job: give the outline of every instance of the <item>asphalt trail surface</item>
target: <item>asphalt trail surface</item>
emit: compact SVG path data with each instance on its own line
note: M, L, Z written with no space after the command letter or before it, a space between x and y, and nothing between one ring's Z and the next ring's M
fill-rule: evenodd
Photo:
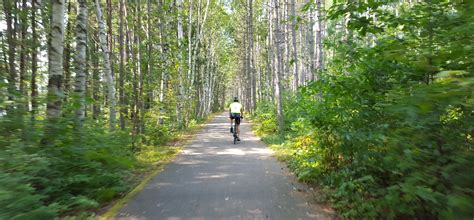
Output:
M144 189L133 197L116 215L115 219L171 219L175 220L186 219L282 219L286 220L295 219L331 219L331 212L310 200L315 196L308 196L308 187L296 182L293 177L283 165L274 158L272 151L253 134L249 123L244 119L241 125L241 137L242 141L234 145L227 114L221 114L208 123L203 129L175 160L166 167L164 171L152 179Z

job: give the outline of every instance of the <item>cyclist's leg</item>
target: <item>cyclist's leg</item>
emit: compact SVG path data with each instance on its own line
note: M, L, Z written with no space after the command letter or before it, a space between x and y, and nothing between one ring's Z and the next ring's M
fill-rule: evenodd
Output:
M235 121L236 121L236 125L237 133L238 137L240 137L240 121L241 123L240 118L236 118ZM238 117L240 117L239 115Z
M231 130L231 134L232 132L233 127L232 129L233 126L233 119L234 119L231 113L229 116L230 126Z

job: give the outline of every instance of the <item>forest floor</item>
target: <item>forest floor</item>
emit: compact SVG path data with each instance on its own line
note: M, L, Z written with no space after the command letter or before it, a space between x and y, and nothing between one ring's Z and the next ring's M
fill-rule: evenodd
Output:
M124 205L115 215L114 219L332 219L335 215L331 209L317 202L312 188L298 182L285 166L276 160L272 151L251 132L251 124L244 120L241 126L241 142L234 146L231 133L229 133L229 121L225 113L215 117L211 122L206 125L184 149L181 154L158 175L152 178L142 190L128 200Z

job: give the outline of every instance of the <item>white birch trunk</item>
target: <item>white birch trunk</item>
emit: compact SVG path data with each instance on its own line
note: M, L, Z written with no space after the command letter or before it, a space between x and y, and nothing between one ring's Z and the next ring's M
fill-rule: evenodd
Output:
M311 81L315 80L315 65L316 61L315 56L316 56L315 49L315 37L314 33L315 25L314 16L314 12L311 8L310 13L310 17L309 30L309 37L308 46L310 58L309 64L310 68L309 69L310 79Z
M48 119L53 119L57 118L61 115L61 111L63 88L63 60L64 38L64 0L56 0L51 3L52 4L51 29L49 40L48 51L48 65L49 73L48 90L47 113Z
M115 127L116 115L115 108L116 104L115 93L115 89L114 80L112 75L111 66L107 42L107 37L104 20L103 21L102 13L99 0L95 0L96 10L96 15L99 28L99 35L100 47L103 55L104 61L104 76L107 87L107 93L109 109L109 125L112 131Z
M86 76L86 63L87 31L88 13L87 4L87 0L78 0L77 20L76 29L76 43L75 66L75 72L76 76L75 81L75 92L78 97L79 108L76 111L76 119L79 126L82 126L85 116L85 98Z
M179 127L181 127L185 125L183 115L183 111L184 93L184 88L183 69L181 64L182 62L182 51L183 53L181 42L183 38L183 34L182 15L183 14L182 9L182 0L177 0L178 14L177 32L178 38L178 60L179 64L178 75L178 91L177 112L177 118Z

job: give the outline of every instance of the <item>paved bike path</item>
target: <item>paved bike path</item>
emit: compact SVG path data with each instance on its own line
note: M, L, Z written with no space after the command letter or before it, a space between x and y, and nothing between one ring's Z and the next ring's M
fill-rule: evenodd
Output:
M331 219L331 213L310 201L310 197L301 191L307 190L304 185L297 183L289 172L272 156L272 152L251 132L250 125L245 119L241 125L241 142L234 146L232 135L229 130L230 125L226 113L216 117L212 122L207 124L204 128L175 160L167 166L165 170L151 180L145 188L131 199L116 215L116 219L255 219Z

